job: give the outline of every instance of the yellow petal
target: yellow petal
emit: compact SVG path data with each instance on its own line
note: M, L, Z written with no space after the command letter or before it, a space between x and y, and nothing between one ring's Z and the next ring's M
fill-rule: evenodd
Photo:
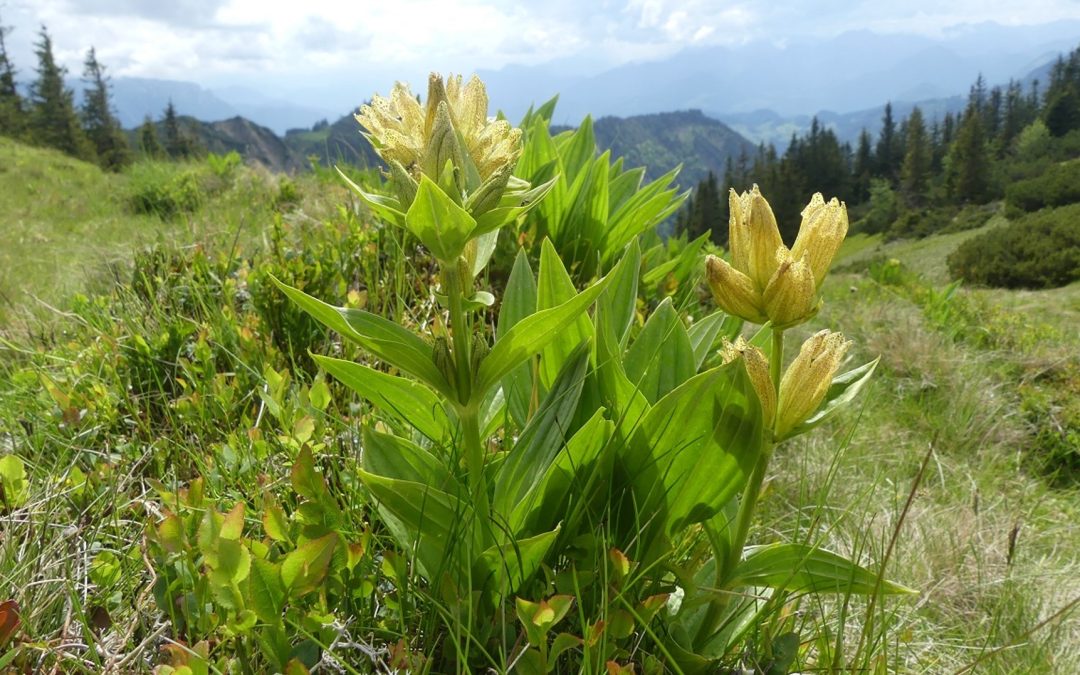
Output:
M761 298L750 279L717 256L709 255L706 260L706 277L717 305L727 313L757 324L764 323L767 319L761 308Z
M771 379L768 360L763 351L747 343L741 335L734 343L724 340L721 350L721 358L725 364L741 358L749 378L762 406L763 419L766 427L771 428L776 407L776 394Z
M848 218L845 204L834 198L826 203L821 194L817 192L802 213L802 221L799 232L791 253L797 260L806 255L818 289L827 275L831 263L844 239L848 230Z
M765 312L775 329L785 329L803 322L813 316L816 312L815 294L816 290L814 279L806 257L796 260L792 258L791 253L781 246L776 255L778 267L767 285L762 296Z
M757 185L754 185L749 196L749 210L742 213L743 217L747 219L749 234L749 249L747 274L755 283L759 291L765 288L778 266L776 252L783 244L773 212L767 201L762 195Z
M732 264L735 269L745 274L749 273L750 234L748 216L750 209L750 193L745 192L740 195L732 187L729 191L729 248L731 252Z
M776 433L778 437L783 437L815 412L826 395L838 368L851 344L841 334L823 330L813 335L802 344L799 354L788 368L781 381L778 402L778 417L776 423Z

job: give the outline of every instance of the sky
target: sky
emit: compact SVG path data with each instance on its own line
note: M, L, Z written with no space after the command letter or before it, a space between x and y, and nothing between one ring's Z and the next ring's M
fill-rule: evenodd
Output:
M423 83L428 70L467 72L516 64L557 63L564 67L596 72L619 64L663 58L690 46L736 45L760 39L777 43L831 36L853 29L938 36L959 24L989 21L1010 25L1080 18L1080 0L960 0L948 3L941 0L856 0L725 2L694 0L532 0L514 3L489 0L352 0L348 2L321 0L0 0L0 23L16 28L8 38L9 52L22 71L32 71L34 42L39 25L48 26L58 59L77 75L86 51L92 44L112 75L192 80L209 87L245 89L274 100L323 91L327 82L342 83L341 100L356 101L356 91L387 90L395 78Z

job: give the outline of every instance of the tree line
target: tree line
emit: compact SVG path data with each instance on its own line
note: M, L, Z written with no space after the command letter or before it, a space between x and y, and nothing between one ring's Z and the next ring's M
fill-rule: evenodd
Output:
M0 24L0 135L37 145L56 149L76 158L97 163L107 170L119 170L133 162L136 156L181 159L201 154L201 148L192 136L183 130L174 105L169 101L159 126L148 115L131 140L123 129L112 108L109 79L92 46L88 51L84 62L83 80L86 84L81 103L76 105L74 91L65 84L66 68L58 64L54 56L52 40L45 26L41 27L35 49L37 60L36 77L28 86L25 95L19 91L16 69L7 51L6 37L12 29Z
M728 209L727 189L744 190L756 182L769 197L785 240L791 244L800 222L800 212L812 192L844 199L862 231L906 235L901 225L955 211L964 205L985 203L1001 198L1009 182L1041 171L1052 148L1067 157L1080 155L1080 48L1060 57L1051 69L1048 85L1042 92L1037 79L1025 88L1019 81L988 88L981 75L971 88L965 110L929 122L918 105L898 124L891 104L885 105L881 129L875 140L864 127L854 148L814 118L807 134L793 135L787 149L780 155L773 145L760 144L754 156L744 153L727 161L722 181L713 173L699 183L675 221L676 232L694 238L709 230L715 243L726 246Z

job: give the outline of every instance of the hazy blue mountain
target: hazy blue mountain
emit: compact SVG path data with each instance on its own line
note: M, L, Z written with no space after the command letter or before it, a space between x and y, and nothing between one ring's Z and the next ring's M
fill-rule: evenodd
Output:
M798 115L821 109L844 113L868 109L888 100L917 100L950 96L965 91L981 72L989 82L1003 82L1022 75L1080 43L1080 21L1072 20L1033 26L1002 26L988 22L946 28L940 38L856 30L821 40L798 39L781 45L758 41L734 47L687 48L663 60L627 64L595 74L543 66L514 66L480 73L490 83L508 83L503 87L489 85L494 103L515 120L532 101L541 102L550 91L561 93L555 122L575 123L585 115L638 115L666 110L694 108L724 114L770 109L785 115Z

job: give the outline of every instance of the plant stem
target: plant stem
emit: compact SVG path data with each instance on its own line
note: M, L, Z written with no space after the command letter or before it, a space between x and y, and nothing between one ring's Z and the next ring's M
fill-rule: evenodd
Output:
M470 401L472 390L471 343L471 327L463 305L464 289L457 266L442 263L444 288L448 299L454 358L458 383L458 411L463 433L466 466L474 510L485 532L489 515L489 503L484 475L484 455L480 435L477 406Z
M734 534L724 560L718 560L722 552L717 544L713 542L714 556L717 556L718 590L723 591L731 580L733 572L741 559L761 489L774 446L773 441L773 427L771 426L763 431L762 447L756 463L741 497L733 529ZM784 331L772 331L772 352L770 360L770 374L777 402L779 398L779 388L783 366L784 344ZM729 596L725 594L711 602L697 636L695 642L699 644L704 642L715 630Z

